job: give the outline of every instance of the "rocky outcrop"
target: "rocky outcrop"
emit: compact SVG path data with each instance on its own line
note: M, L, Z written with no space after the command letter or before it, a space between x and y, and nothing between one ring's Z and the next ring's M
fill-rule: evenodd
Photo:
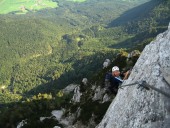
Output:
M64 109L62 110L54 110L50 113L55 117L55 119L59 121L59 119L60 121L65 111Z
M81 108L79 107L75 113L67 113L69 114L65 115L66 114L66 110L65 109L59 110L54 110L51 112L51 116L49 117L40 117L40 121L43 122L44 122L44 120L48 119L57 120L61 126L62 125L64 128L73 128L73 122L80 116ZM24 125L23 122L23 121L18 125L19 127L17 128L19 128ZM56 128L60 128L59 126L55 126ZM25 121L24 122L25 124Z
M74 91L74 89L78 86L80 86L75 84L71 84L69 85L61 91L64 91L62 92L68 94L69 93L73 91Z
M92 99L94 101L98 100L102 100L103 98L103 96L105 92L106 91L99 86L98 85L94 92L95 93Z
M80 86L77 86L74 90L74 94L72 100L72 102L76 102L74 103L79 102L80 102L80 100L82 93L80 91Z
M119 89L118 93L116 97L111 104L104 117L100 124L95 128L166 128L170 127L170 99L162 94L152 89L148 90L141 90L137 88L137 84L133 86L127 86L122 89ZM170 25L168 30L163 33L158 35L156 39L148 45L145 48L137 62L134 67L130 76L128 80L123 83L124 85L144 80L150 85L170 94L170 56Z
M63 127L68 128L72 128L72 126L76 119L80 116L81 108L78 108L76 112L74 113L68 113L68 115L67 116L62 118L60 121L60 123L61 123Z
M88 79L87 78L83 78L82 83L84 84L82 85L87 85L88 81Z
M26 124L27 124L27 119L23 120L17 125L17 128L21 128L22 127Z
M54 126L54 128L60 128L62 127L57 126Z
M103 69L108 67L111 63L110 59L106 59L103 63Z

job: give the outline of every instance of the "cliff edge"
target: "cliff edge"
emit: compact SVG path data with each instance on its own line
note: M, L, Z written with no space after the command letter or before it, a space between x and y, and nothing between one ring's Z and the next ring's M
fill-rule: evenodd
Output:
M132 86L127 86L122 89L119 89L118 93L116 97L111 104L106 113L102 121L96 128L170 128L170 99L164 95L152 89L148 90L144 89L142 90L137 88L137 84ZM170 94L170 23L168 29L168 30L163 33L159 34L156 39L146 46L137 62L134 67L130 76L129 79L124 82L122 86L136 82L142 81L146 81L149 85L157 88L169 94Z

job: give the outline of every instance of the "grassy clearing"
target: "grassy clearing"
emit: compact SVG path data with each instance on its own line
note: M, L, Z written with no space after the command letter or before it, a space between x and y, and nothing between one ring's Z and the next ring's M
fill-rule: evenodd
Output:
M0 14L6 14L12 12L17 12L18 14L22 13L20 14L24 14L28 12L29 11L35 11L46 8L51 7L49 8L54 8L58 6L59 5L55 2L52 2L52 0L14 0L16 1L12 0L0 0Z
M67 1L79 2L85 2L87 0L69 0Z

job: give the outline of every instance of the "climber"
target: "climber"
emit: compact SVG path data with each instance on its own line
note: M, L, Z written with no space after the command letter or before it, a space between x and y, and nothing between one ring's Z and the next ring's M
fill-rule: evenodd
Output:
M126 73L121 74L119 70L119 67L115 66L112 68L112 73L107 73L105 77L105 87L106 93L110 93L108 94L112 93L116 95L118 90L118 86L122 83L123 83L123 81L127 79L130 73L130 71L124 72ZM123 79L121 77L122 75Z

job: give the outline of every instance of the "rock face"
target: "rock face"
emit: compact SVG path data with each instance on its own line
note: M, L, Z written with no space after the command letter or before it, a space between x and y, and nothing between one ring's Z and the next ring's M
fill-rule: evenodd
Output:
M116 97L111 104L104 117L100 124L95 128L170 128L170 98L169 98L158 92L151 89L149 90L144 89L144 90L137 89L137 85L132 86L127 86L122 89L119 89L118 93ZM155 41L151 42L150 44L146 46L140 57L134 67L130 76L128 80L123 83L124 85L144 80L150 85L160 89L165 92L170 93L170 82L169 84L170 78L170 24L168 30L163 33L158 35Z
M22 120L17 126L17 128L21 128L22 127L26 124L27 124L27 120Z
M80 86L75 84L72 84L68 85L65 89L64 87L63 92L68 94L69 93L73 91L74 91L74 89L78 86Z
M99 86L95 89L94 93L95 93L93 98L91 99L94 101L98 100L102 100L103 98L103 97L105 90L103 88L102 90L100 86Z
M80 102L80 100L82 93L80 91L80 86L77 86L74 90L74 94L72 100L72 101L76 103L76 102Z
M53 110L51 113L56 119L57 120L59 121L59 119L60 121L64 113L64 110Z
M82 85L87 85L88 79L87 78L83 78L82 83L84 84Z
M111 63L110 59L106 59L103 63L103 69L108 67Z

